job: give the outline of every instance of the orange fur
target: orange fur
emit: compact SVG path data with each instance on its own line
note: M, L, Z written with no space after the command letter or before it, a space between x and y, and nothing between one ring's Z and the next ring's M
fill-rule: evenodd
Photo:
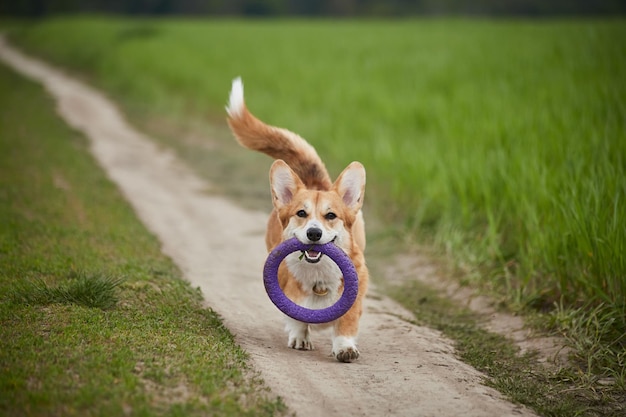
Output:
M358 273L359 283L357 300L348 312L333 323L333 353L338 360L348 363L359 356L355 343L368 281L368 271L364 260L365 236L362 208L365 182L365 170L359 162L350 163L333 184L323 163L312 146L299 136L288 130L267 125L249 112L243 101L243 86L239 80L235 80L228 110L228 123L238 142L244 147L264 153L276 159L270 171L270 178L274 208L269 218L266 235L266 245L269 252L282 241L295 236L305 243L325 243L332 240L349 255ZM331 305L335 300L325 300L315 292L318 287L336 289L335 298L343 291L343 280L334 264L329 266L329 260L310 259L307 251L307 261L289 263L287 258L279 267L279 284L287 296L298 303L325 303ZM302 349L312 349L309 337L310 329L308 325L287 318L290 347ZM313 237L315 242L310 240L312 230L319 231L320 237Z

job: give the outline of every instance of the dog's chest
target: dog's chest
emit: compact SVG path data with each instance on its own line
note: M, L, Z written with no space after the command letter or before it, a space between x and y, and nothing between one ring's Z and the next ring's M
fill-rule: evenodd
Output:
M299 253L292 253L285 258L286 265L292 276L298 281L305 292L310 295L311 302L324 304L328 302L327 300L335 300L338 294L341 283L342 274L338 266L329 258L325 256L317 263L310 263L300 258Z

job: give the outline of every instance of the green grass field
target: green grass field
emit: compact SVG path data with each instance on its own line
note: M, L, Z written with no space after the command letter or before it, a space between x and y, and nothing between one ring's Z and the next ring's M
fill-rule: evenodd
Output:
M89 155L86 140L70 129L55 114L53 101L40 89L0 65L0 233L0 416L120 416L281 415L286 407L270 394L247 363L247 355L236 344L215 313L204 307L199 292L190 288L172 262L161 253L159 242L143 228L124 199Z
M262 120L291 129L310 140L335 175L353 159L364 163L368 172L367 211L395 233L434 245L453 259L463 279L504 296L510 306L550 311L550 325L570 339L585 359L580 372L614 377L623 384L626 374L626 116L626 26L624 20L514 20L270 21L169 20L80 17L46 20L15 31L12 38L27 49L86 76L121 101L130 111L166 114L177 121L203 117L223 125L224 109L231 78L240 75L245 79L247 104Z

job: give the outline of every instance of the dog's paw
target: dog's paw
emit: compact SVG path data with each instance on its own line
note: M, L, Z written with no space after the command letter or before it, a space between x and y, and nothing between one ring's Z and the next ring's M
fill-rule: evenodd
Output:
M356 360L359 356L359 352L356 346L354 339L350 337L339 336L334 338L333 343L332 355L340 362L348 363Z
M359 352L357 348L355 347L351 347L344 350L339 350L337 353L333 352L333 354L338 361L345 363L349 363L356 360L359 356Z
M288 347L295 349L302 350L313 350L314 348L310 338L311 331L309 326L307 323L303 323L287 317L285 330L287 331L288 335Z
M308 335L300 336L290 335L288 342L288 347L295 349L302 350L313 350L314 347Z

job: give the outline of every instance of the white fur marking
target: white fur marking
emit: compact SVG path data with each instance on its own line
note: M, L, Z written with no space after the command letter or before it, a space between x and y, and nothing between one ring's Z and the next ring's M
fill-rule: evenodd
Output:
M288 340L288 347L300 350L313 350L314 348L310 338L310 328L308 324L300 322L289 317L285 316L285 329L289 335Z
M233 80L230 94L228 106L227 105L226 110L230 117L235 118L239 117L242 113L244 108L244 94L243 83L241 77L238 77Z
M295 279L299 281L307 290L311 290L315 284L322 284L328 288L331 292L331 298L335 296L338 292L341 281L342 273L338 266L327 256L323 256L318 263L312 264L300 258L300 252L295 252L285 257L286 266L293 275Z
M334 336L332 343L332 352L333 356L339 360L349 362L358 358L359 352L356 345L356 341L354 337L344 336ZM345 356L347 356L351 359L346 360Z

